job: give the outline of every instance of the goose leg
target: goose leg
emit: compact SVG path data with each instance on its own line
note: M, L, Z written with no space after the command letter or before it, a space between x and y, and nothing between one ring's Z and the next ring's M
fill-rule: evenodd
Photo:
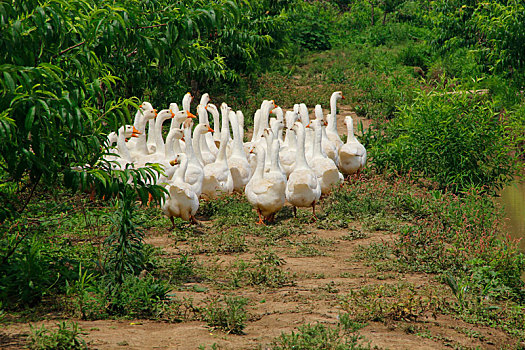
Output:
M192 224L197 225L199 224L194 215L191 215L190 217L190 221Z
M171 215L169 218L170 218L172 225L172 229L171 227L172 230L175 229L175 224L174 219Z
M263 217L262 217L260 209L257 209L257 212L259 216L259 221L255 223L257 224L261 224L264 225Z
M294 206L292 207L293 209L294 218L298 217L297 216L297 208Z
M312 205L312 210L313 216L312 218L314 222L318 220L318 219L315 213L315 204L316 206L315 200Z

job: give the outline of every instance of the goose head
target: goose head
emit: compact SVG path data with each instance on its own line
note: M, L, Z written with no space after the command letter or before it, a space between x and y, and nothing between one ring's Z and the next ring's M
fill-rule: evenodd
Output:
M315 114L316 120L318 120L323 121L324 119L323 111L321 105L319 104L315 106Z
M123 133L125 138L136 137L138 137L139 134L142 134L132 125L123 125L125 126L121 126L118 130L118 134L120 135Z
M278 120L283 120L284 118L284 113L281 107L277 106L279 107L274 108L271 112L273 114L277 117Z
M175 117L175 113L173 113L173 111L169 109L164 109L159 112L157 116L159 120L163 120L170 119Z
M157 117L157 111L154 109L148 109L143 112L143 117L145 120L149 120L153 119Z
M205 109L209 112L213 114L214 114L218 115L219 113L216 105L215 105L211 103L207 103L205 106Z
M196 128L195 127L195 132L199 133L200 134L205 134L208 132L214 132L214 130L210 127L208 123L204 123L206 124L198 124Z
M176 113L179 112L179 108L177 104L178 103L170 103L169 108L172 112Z
M153 110L153 105L152 107L151 103L144 101L140 106L139 104L139 108L140 108L142 112L149 110Z
M343 95L342 91L336 91L332 93L331 98L332 99L338 100L341 99L345 99L344 95Z
M193 98L190 92L187 92L183 98L182 102L183 110L190 111L190 106L193 99Z
M353 126L353 118L350 116L346 116L344 120L345 125L348 126Z
M220 107L222 115L227 115L229 111L229 106L224 102L223 102Z
M282 120L272 118L272 119L270 122L270 126L272 130L274 133L279 132L279 131L284 129L284 121Z
M183 138L183 130L179 128L173 128L172 130L171 128L166 138L166 140L167 140L171 138L179 139L179 140Z
M210 98L208 93L206 93L201 96L200 103L198 104L205 106L210 102Z

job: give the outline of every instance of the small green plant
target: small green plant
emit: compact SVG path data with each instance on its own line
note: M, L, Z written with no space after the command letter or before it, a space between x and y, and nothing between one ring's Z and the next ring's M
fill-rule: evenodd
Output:
M243 334L243 330L246 326L247 314L245 308L248 302L248 299L240 297L225 297L221 300L217 299L213 299L205 309L205 319L208 325L208 326L225 331L226 333L237 334Z
M57 324L58 328L56 331L49 330L43 325L40 327L35 327L31 325L31 334L29 337L29 348L37 350L64 350L87 349L86 342L82 339L80 330L76 322L70 322L64 321Z
M110 301L108 308L111 314L119 316L126 316L140 318L153 318L157 317L162 313L163 305L167 303L168 298L169 286L162 281L157 280L151 276L140 277L132 275L128 275L124 279L121 285L117 288L110 288L106 293Z
M308 324L300 326L297 332L292 332L289 334L282 333L278 338L273 341L272 350L311 349L344 350L359 350L370 349L370 345L363 343L361 336L354 334L346 335L339 325L335 328L331 328L318 323L316 324Z
M420 290L411 285L405 284L392 285L385 284L381 285L368 286L358 290L352 291L346 296L342 298L342 306L352 321L356 322L379 321L384 321L388 319L398 321L400 320L411 321L417 320L421 316L434 314L442 308L444 304L443 300L435 295L432 290L428 288Z

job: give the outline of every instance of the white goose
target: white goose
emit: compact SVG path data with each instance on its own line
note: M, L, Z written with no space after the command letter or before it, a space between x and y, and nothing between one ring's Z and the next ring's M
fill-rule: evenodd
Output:
M341 91L336 91L331 95L330 102L330 114L328 114L327 119L328 124L326 128L326 134L328 138L334 145L338 151L342 147L343 143L340 138L337 129L337 101L340 99L345 99Z
M321 148L322 132L321 128L322 128L320 120L315 120L311 121L309 127L314 129L314 143L313 156L310 165L317 177L321 186L321 194L329 194L333 186L345 180L344 177L339 171L336 165L332 159L326 157Z
M297 120L298 116L296 112L288 111L285 113L286 127L287 127L283 145L280 152L280 162L283 169L287 177L290 175L294 168L296 159L296 135L291 129L294 124Z
M316 220L315 211L315 203L319 200L321 193L321 187L316 175L306 162L305 151L305 130L303 124L297 121L291 129L297 133L297 154L295 167L293 171L290 175L286 187L286 198L293 206L294 216L296 216L296 207L312 207L313 212L313 216Z
M233 190L239 192L243 192L246 185L250 179L252 174L252 170L246 156L243 147L242 140L240 134L240 127L236 113L230 110L229 116L229 120L231 124L233 135L233 142L231 148L231 156L228 157L228 164L233 181Z
M302 123L304 128L310 123L310 119L307 106L303 103L302 103L300 104L299 105L299 118ZM312 154L313 144L313 131L310 129L306 129L305 132L305 154L310 155Z
M204 165L213 163L216 159L216 155L211 152L206 139L207 134L200 138L200 143L199 143L202 160ZM208 114L204 105L198 105L197 112L199 120L199 124L208 125Z
M327 124L324 119L323 111L321 105L315 105L315 112L316 120L320 121L320 125L322 129L322 142L321 144L322 148L322 152L337 165L338 163L338 151L336 146L328 139L326 131L326 127ZM315 129L314 132L315 134Z
M347 142L340 148L339 153L339 167L343 174L348 175L355 174L355 173L359 174L364 168L366 164L367 157L367 153L365 148L357 139L354 134L353 127L353 120L351 116L347 116L345 119L345 124L347 125L348 135Z
M210 134L209 135L214 143L219 143L220 141L220 115L217 106L211 103L209 103L205 106L206 110L212 114L213 122L213 126L214 130L213 134L214 135Z
M147 145L146 124L151 121L155 123L154 119L156 118L157 114L156 109L147 109L142 112L138 119L136 128L139 132L139 136L137 137L135 143L133 139L129 142L128 147L133 157L141 158L147 156L149 152Z
M205 110L211 113L213 118L214 126L214 133L207 133L204 137L206 141L208 147L212 154L216 157L218 153L218 148L216 144L220 142L220 131L217 130L220 128L219 120L220 118L219 113L217 107L213 104L209 103L200 105L205 106ZM205 124L209 124L209 121L207 113L202 115L202 121L199 115L199 123Z
M185 154L178 154L176 158L173 162L173 165L180 164L169 184L166 187L169 193L162 207L163 213L171 219L173 229L175 226L174 217L178 217L196 224L195 213L197 212L199 205L198 197L192 189L191 186L184 181L185 172L186 172L188 164L187 158Z
M188 159L188 167L185 176L185 181L192 186L193 190L199 198L202 192L202 187L204 176L203 166L195 152L194 147L199 145L199 140L202 135L212 130L209 126L200 124L195 127L194 134L194 138L192 141L192 124L191 120L187 120L184 124L185 151Z
M264 166L265 162L265 149L260 145L256 146L257 164L256 169L254 174L246 186L245 190L245 194L249 203L256 209L259 216L258 224L264 224L263 218L273 219L274 215L284 206L284 198L282 184L275 183L265 178Z
M118 157L114 157L110 156L105 159L109 160L114 161L119 164L112 164L112 169L121 168L125 168L129 164L133 165L133 158L126 144L126 137L138 137L139 132L134 126L130 125L126 125L119 128L118 132L116 154L117 152Z
M204 177L202 193L209 198L215 198L221 193L231 193L233 190L233 179L227 162L226 151L229 135L229 128L228 124L229 122L228 113L225 113L222 117L222 123L221 138L219 152L215 162L204 166Z

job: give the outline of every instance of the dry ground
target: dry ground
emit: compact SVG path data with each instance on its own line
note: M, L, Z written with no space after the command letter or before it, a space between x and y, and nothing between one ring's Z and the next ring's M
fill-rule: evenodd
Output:
M358 246L393 239L392 235L387 232L372 232L365 238L352 241L342 239L348 232L339 230L321 230L310 224L308 233L289 238L294 244L274 247L274 251L285 260L284 270L295 274L294 285L273 289L246 287L234 290L233 294L249 298L249 319L244 335L232 335L208 328L203 321L189 321L178 323L159 322L146 320L113 320L83 321L77 320L91 349L196 349L202 345L210 346L215 343L222 349L243 349L266 348L271 345L272 340L283 332L289 333L306 323L336 324L341 308L340 297L355 289L374 284L407 282L418 288L428 286L440 291L443 285L433 281L432 276L423 274L379 273L355 257ZM448 316L441 315L434 319L430 314L414 322L400 321L372 322L358 332L373 346L386 349L415 349L468 348L501 349L515 342L503 332L483 326L474 326ZM248 252L234 255L216 254L203 254L195 256L201 266L217 270L228 269L231 262L239 259L250 260L260 238L247 236L247 241L250 248ZM3 349L21 349L30 330L29 324L15 322L2 328L0 341ZM151 230L147 242L164 249L166 254L175 258L192 248L187 244L175 243L170 233ZM178 298L191 297L196 305L205 298L222 293L214 282L204 282L197 283L209 291L200 293L191 288L194 283L188 283L174 293ZM320 251L322 255L301 258L297 253L297 244L306 240L320 244L309 244ZM51 313L44 322L37 322L33 325L44 324L52 328L59 320Z

